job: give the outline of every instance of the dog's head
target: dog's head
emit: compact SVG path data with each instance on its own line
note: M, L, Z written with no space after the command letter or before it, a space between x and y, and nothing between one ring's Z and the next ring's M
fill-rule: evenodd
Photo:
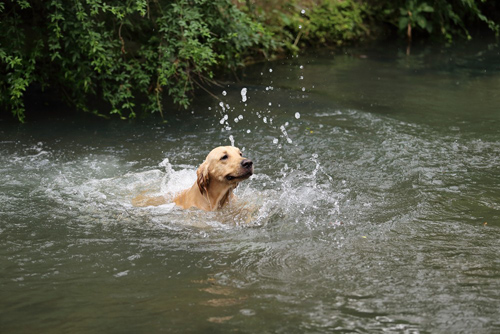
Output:
M217 187L228 188L235 188L239 182L249 178L253 173L253 162L250 160L243 157L241 152L238 148L229 146L228 146L214 148L208 155L205 160L200 166L197 171L197 183L201 193L207 193L210 186L215 183Z

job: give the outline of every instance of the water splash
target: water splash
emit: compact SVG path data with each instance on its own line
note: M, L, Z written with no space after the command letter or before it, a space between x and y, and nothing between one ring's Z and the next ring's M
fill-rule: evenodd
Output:
M283 126L280 126L280 129L283 135L289 144L291 144L293 142L291 138L289 137L285 127L285 125L281 125Z
M221 125L223 124L228 120L229 116L227 114L225 115L221 118L219 122Z
M145 192L149 195L154 196L163 194L172 195L190 187L196 180L196 167L174 168L167 157L158 164L159 169L135 173L129 173L121 177L87 181L79 185L67 180L61 181L65 183L55 191L66 194L61 199L62 206L70 203L81 212L96 206L96 201L100 203L99 207L108 208L102 212L100 220L110 222L125 210L129 221L146 221L160 228L188 226L202 228L226 229L236 226L263 226L271 224L286 228L287 224L293 223L296 228L312 229L318 224L322 225L321 215L327 214L335 221L340 212L340 201L344 195L331 192L331 184L334 180L329 176L325 177L325 173L316 155L309 160L313 162L309 170L300 171L286 166L280 172L281 176L276 178L263 174L256 174L251 179L240 184L236 191L238 201L219 212L208 213L198 210L180 210L170 203L157 207L135 208L130 205L130 200L133 195ZM78 189L74 195L69 189ZM68 201L67 196L74 199Z
M242 88L241 90L241 94L242 102L246 102L247 100L247 88Z

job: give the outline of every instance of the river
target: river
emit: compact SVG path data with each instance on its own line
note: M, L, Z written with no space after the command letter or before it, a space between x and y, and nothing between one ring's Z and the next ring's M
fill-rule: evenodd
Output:
M474 42L447 48L413 46L411 56L406 56L406 46L393 43L341 50L318 50L295 57L253 65L226 80L222 87L210 87L219 99L207 95L199 96L188 110L166 110L165 123L155 118L121 121L76 116L29 119L27 124L17 124L5 118L0 121L0 294L0 332L5 333L156 333L348 333L500 333L500 49L497 43ZM214 213L178 209L172 204L143 208L132 207L130 200L141 192L154 194L178 191L194 183L196 168L214 146L235 144L255 163L255 175L237 187L238 204Z

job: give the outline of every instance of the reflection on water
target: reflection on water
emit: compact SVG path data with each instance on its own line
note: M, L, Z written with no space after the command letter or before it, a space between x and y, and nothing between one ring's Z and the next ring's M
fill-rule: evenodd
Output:
M166 124L157 124L151 120L132 123L54 120L18 125L3 122L0 132L0 168L2 179L0 190L0 263L3 269L0 327L4 332L83 332L107 330L139 332L335 332L499 332L500 264L497 254L500 249L500 112L500 72L497 46L415 51L409 59L391 45L382 48L310 55L255 66L241 73L242 82L229 84L220 90L220 102L201 98L188 112L172 113ZM236 192L239 201L219 212L183 211L171 204L138 209L129 202L139 193L158 194L173 193L189 187L195 180L195 170L212 147L235 143L255 162L255 176L240 184Z

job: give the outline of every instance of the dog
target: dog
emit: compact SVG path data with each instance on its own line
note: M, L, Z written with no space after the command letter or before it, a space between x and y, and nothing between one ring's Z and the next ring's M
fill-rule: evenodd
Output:
M214 211L222 208L234 199L233 191L238 185L242 181L247 179L253 175L254 166L252 161L243 157L241 152L238 148L231 146L222 146L214 149L209 153L204 161L197 170L197 179L191 188L184 190L172 199L175 204L183 209L196 208L207 211ZM167 203L167 197L161 196L149 198L139 195L131 201L134 206L140 206L159 205Z

